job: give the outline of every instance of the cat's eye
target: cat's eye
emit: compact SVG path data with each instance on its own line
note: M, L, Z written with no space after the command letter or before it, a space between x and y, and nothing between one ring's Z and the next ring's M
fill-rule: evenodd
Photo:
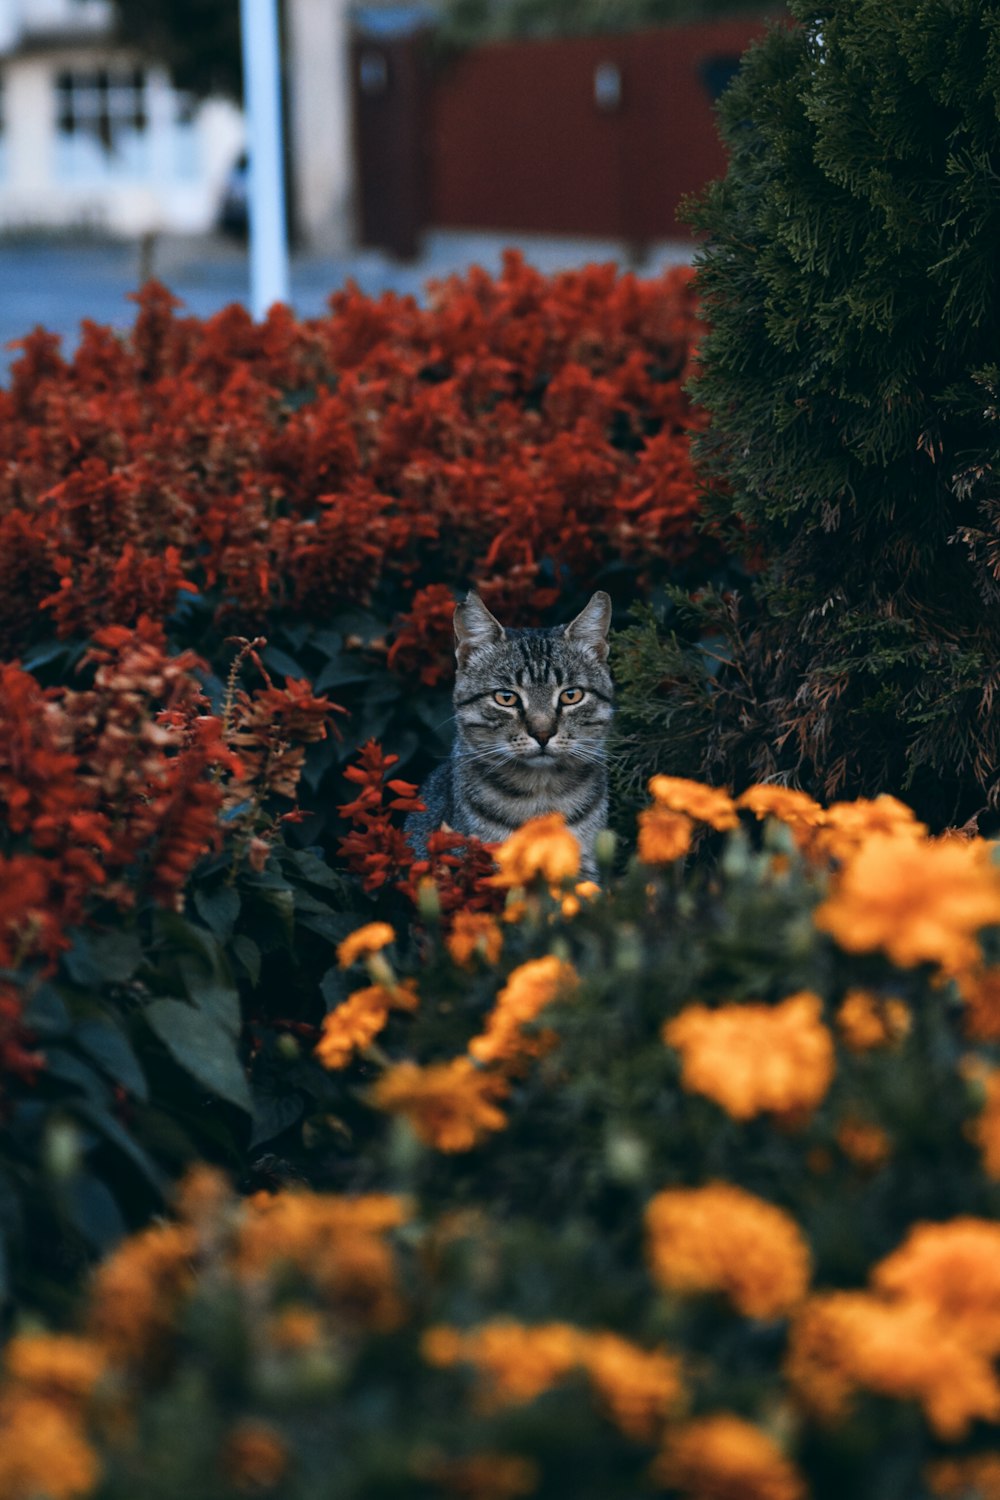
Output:
M579 703L584 698L584 690L577 688L569 688L563 690L559 696L559 701L562 705L571 706Z
M502 690L494 691L493 697L495 702L499 705L507 708L516 706L518 702L518 695L514 692Z

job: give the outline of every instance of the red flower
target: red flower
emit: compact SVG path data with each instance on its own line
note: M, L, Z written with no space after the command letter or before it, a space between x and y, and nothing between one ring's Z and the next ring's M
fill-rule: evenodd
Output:
M397 779L385 779L398 757L384 754L378 744L370 740L359 753L360 764L346 768L345 777L361 789L357 797L337 810L357 826L339 842L339 850L368 893L392 883L417 904L422 883L429 880L437 887L440 909L446 918L457 910L496 910L502 905L503 895L484 881L496 870L491 854L479 841L448 831L433 832L428 839L428 858L418 861L392 814L424 809L414 785Z
M0 667L0 895L0 967L13 968L34 956L52 962L67 942L66 931L86 918L97 900L129 905L142 893L163 904L177 903L195 863L221 842L220 812L228 794L226 777L241 782L243 798L260 803L274 789L294 794L302 742L321 737L333 705L313 695L307 684L295 682L243 698L236 713L247 765L226 741L224 721L209 713L194 671L200 664L191 652L168 656L159 626L143 618L135 629L111 625L99 631L85 661L96 669L90 690L44 689L17 665ZM266 767L253 759L259 739Z
M425 686L433 686L452 677L454 662L453 618L456 601L453 591L447 585L435 584L418 591L388 653L387 661L390 669L410 678L417 677Z
M558 598L553 579L571 574L574 591L589 586L611 561L670 569L707 545L693 534L698 498L686 450L694 417L683 389L699 328L689 271L678 269L647 283L600 266L546 278L510 253L498 278L476 270L436 288L427 307L390 295L373 302L351 287L332 299L333 317L302 323L280 308L256 326L243 309L231 308L204 322L179 316L176 299L154 282L142 291L134 330L125 341L87 324L73 362L63 360L52 335L31 335L0 399L0 650L37 639L39 607L51 611L61 636L84 635L108 623L134 625L143 614L167 620L186 591L206 595L217 620L255 633L277 607L326 621L346 604L414 597L400 615L393 665L402 673L428 645L418 670L441 682L451 670L439 580L489 584L531 622Z
M398 756L384 754L377 742L369 741L359 752L360 764L345 768L344 777L361 789L354 800L338 807L341 816L353 822L356 828L340 840L338 847L352 872L359 876L366 891L371 892L398 878L412 864L413 854L400 828L392 822L392 810L421 809L422 805L415 797L416 788L405 782L385 780L387 773L398 760ZM386 790L396 793L394 798L386 799Z

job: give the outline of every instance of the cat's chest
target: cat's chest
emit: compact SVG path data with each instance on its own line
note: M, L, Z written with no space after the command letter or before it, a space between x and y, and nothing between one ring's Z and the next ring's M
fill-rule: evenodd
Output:
M570 825L589 820L604 809L606 798L606 777L602 769L591 767L577 774L526 775L512 776L477 774L474 766L464 767L458 779L456 811L469 823L478 823L477 835L485 840L504 838L513 829L533 818L559 811Z

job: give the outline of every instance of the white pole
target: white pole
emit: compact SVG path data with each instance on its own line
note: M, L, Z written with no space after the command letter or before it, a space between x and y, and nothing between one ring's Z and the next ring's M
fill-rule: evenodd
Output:
M287 236L286 232L280 89L280 60L277 0L241 0L241 21L245 107L247 119L249 166L249 244L251 311L257 321L264 317L273 302L290 302Z

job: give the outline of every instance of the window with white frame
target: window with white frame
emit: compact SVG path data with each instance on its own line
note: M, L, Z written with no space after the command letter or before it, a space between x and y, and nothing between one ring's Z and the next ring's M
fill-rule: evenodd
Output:
M56 76L56 167L59 177L70 180L117 177L145 177L150 169L147 81L144 69L128 66L112 66L61 70Z

